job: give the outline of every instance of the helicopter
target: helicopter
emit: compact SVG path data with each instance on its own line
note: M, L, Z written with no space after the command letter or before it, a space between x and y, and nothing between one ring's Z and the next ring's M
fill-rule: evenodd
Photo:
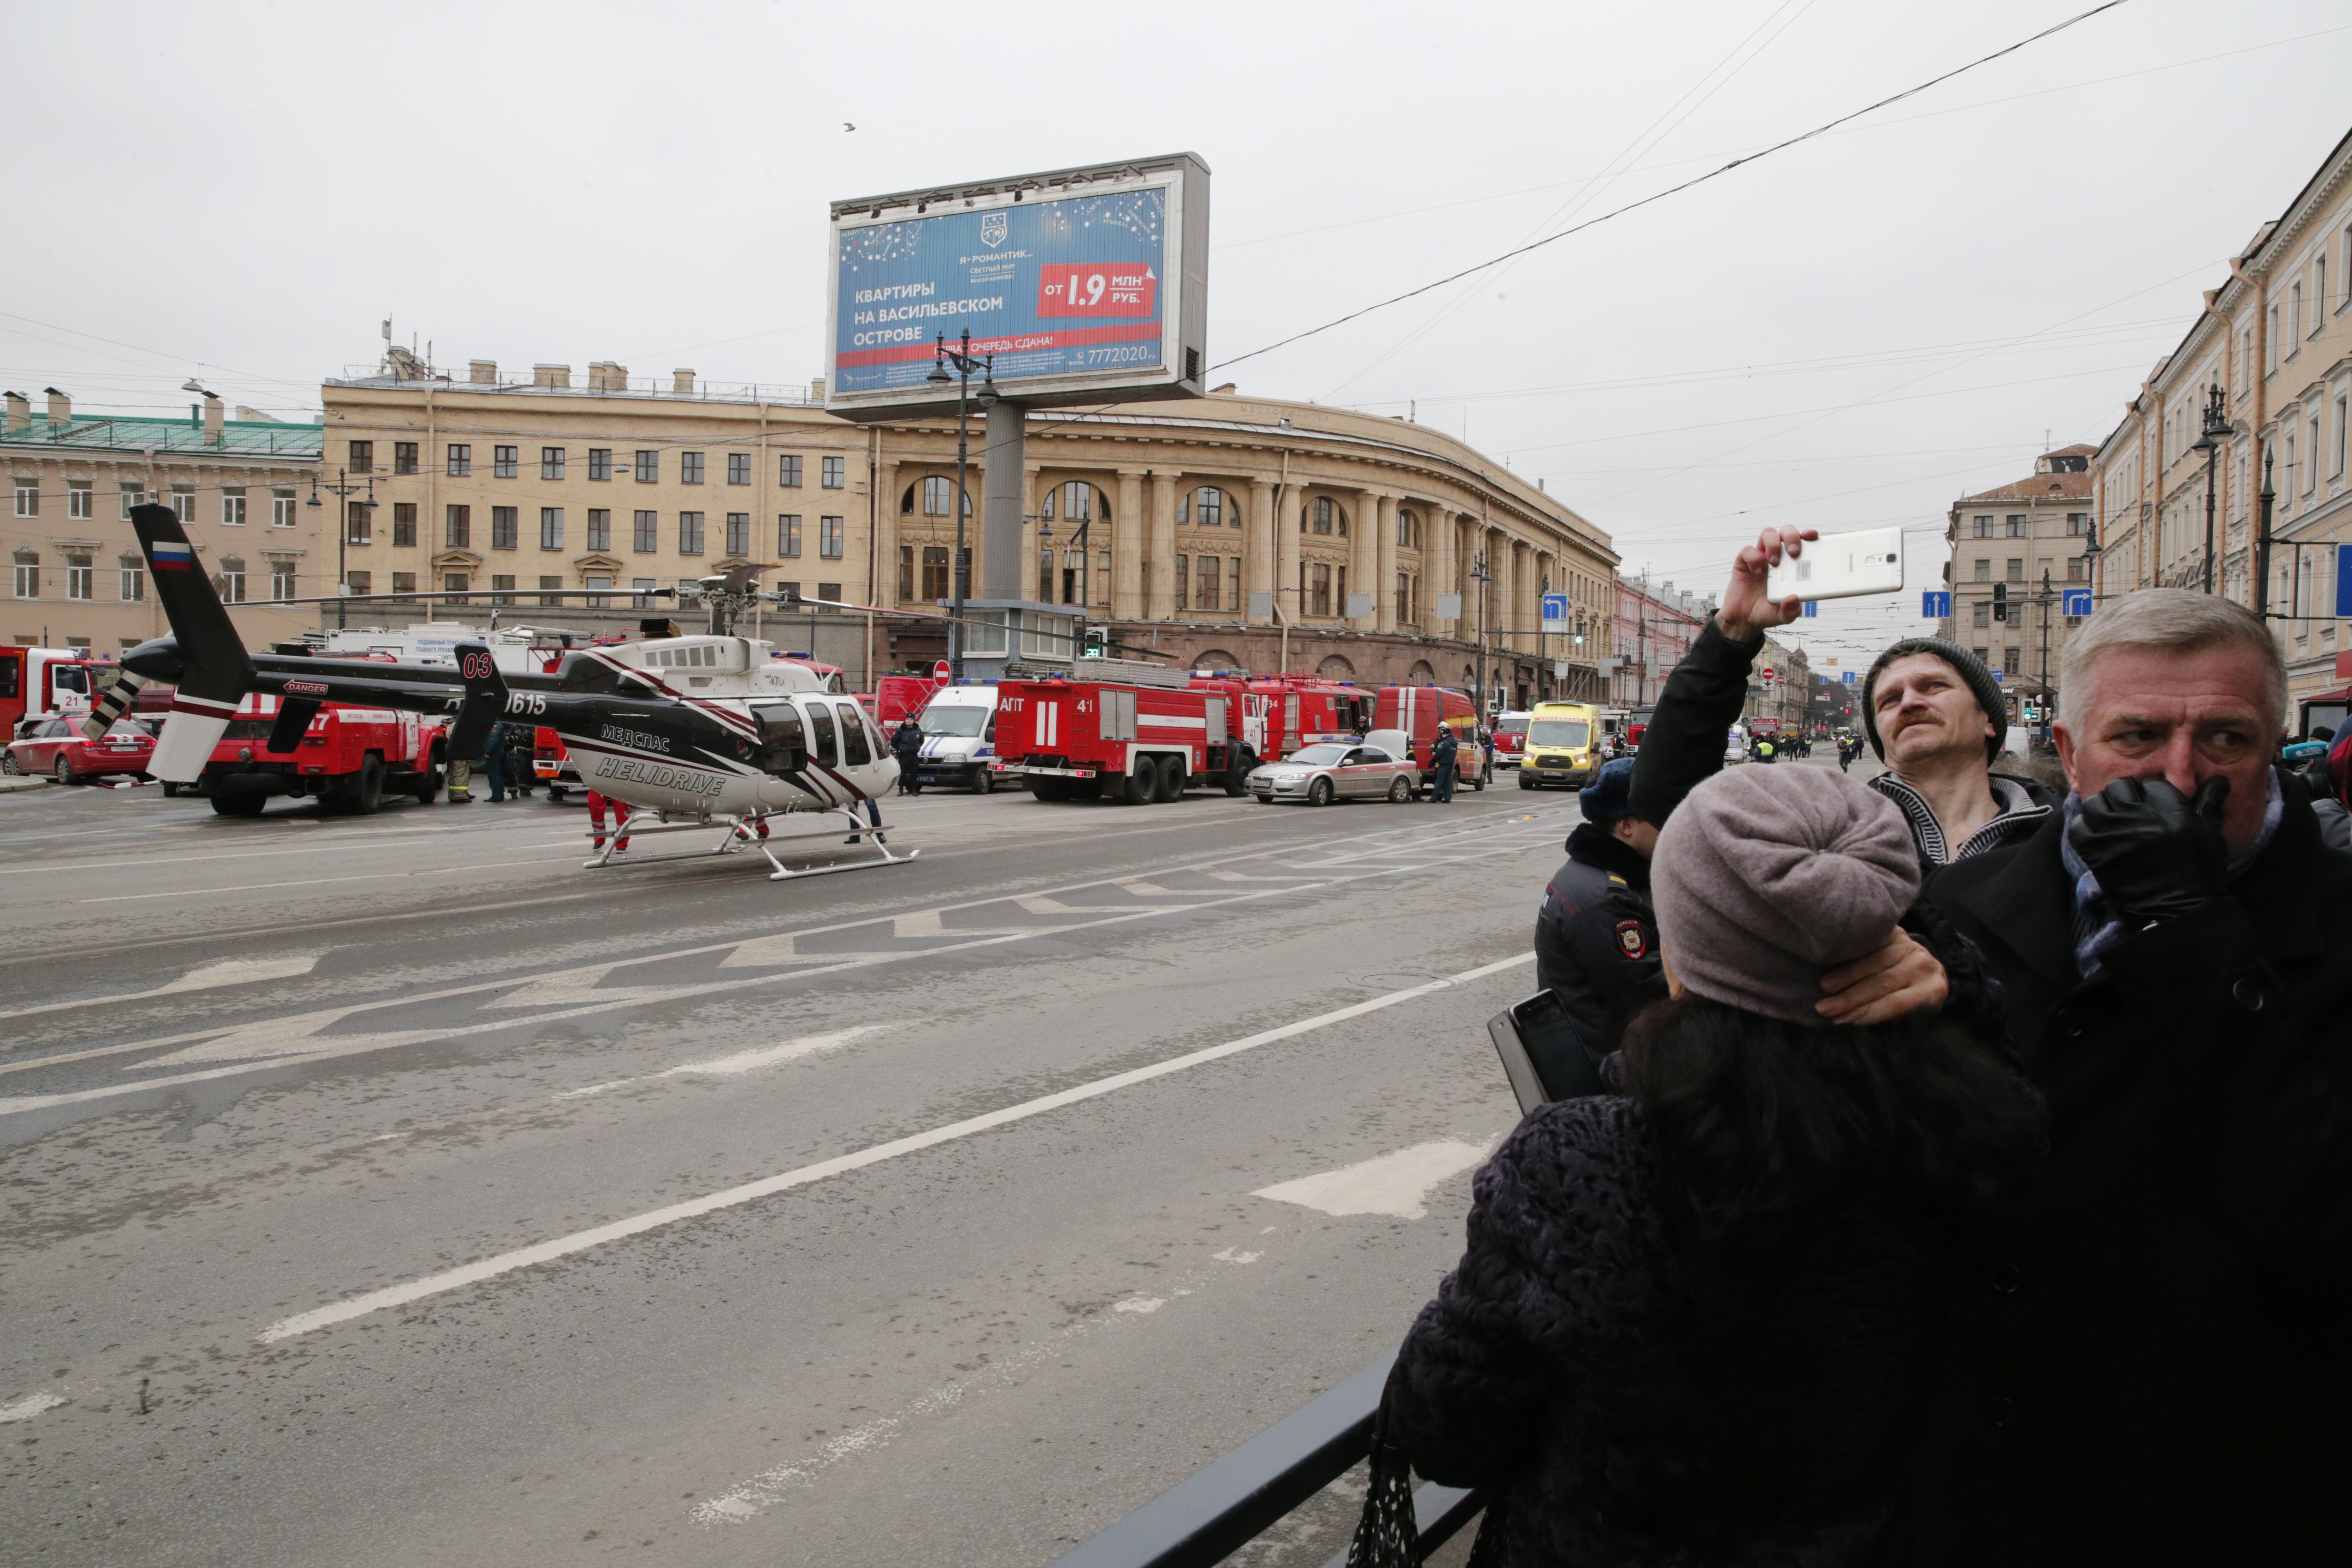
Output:
M702 585L711 631L568 651L551 674L502 672L486 643L459 643L452 666L247 653L173 509L149 503L132 508L132 523L173 632L123 653L121 679L93 704L89 724L110 724L148 682L173 682L177 690L147 771L163 782L195 783L241 700L254 692L281 699L268 746L290 750L323 701L349 702L454 717L446 750L450 757L478 759L492 724L511 720L552 728L573 755L584 784L625 806L622 821L588 868L760 850L778 880L912 862L920 852L890 850L877 802L897 781L898 760L854 698L832 693L807 666L772 658L770 643L731 635L736 618L758 599L754 567L742 567ZM870 839L876 858L788 868L772 849L767 819L810 813L846 818L851 846ZM717 845L680 855L619 857L618 844L643 834L719 832Z

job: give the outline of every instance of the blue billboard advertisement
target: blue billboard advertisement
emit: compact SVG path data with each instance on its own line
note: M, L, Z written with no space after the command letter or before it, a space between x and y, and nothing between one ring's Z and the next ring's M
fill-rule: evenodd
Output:
M940 333L954 344L968 329L973 355L994 355L993 374L1001 384L1047 376L1151 374L1166 365L1166 312L1171 310L1168 189L1158 184L1098 195L1073 195L841 226L837 237L832 392L845 396L924 387Z

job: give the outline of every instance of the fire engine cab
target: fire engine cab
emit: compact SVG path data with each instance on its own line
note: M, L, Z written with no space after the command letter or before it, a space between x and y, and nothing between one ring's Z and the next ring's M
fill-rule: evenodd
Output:
M443 781L443 724L411 712L294 700L256 693L244 697L203 772L201 785L217 815L257 816L272 795L313 796L345 813L373 814L387 794L405 794L426 805L437 795Z
M996 756L992 764L999 773L1020 775L1040 801L1108 799L1129 805L1175 801L1186 788L1216 784L1236 798L1255 756L1246 738L1244 693L1237 689L1197 689L1183 673L1137 664L1112 679L1005 681L998 685ZM1089 660L1086 666L1090 676L1126 661Z
M51 714L87 712L94 697L112 680L117 668L113 663L93 660L87 650L21 646L0 647L0 724L5 727L0 742L14 738L23 720Z

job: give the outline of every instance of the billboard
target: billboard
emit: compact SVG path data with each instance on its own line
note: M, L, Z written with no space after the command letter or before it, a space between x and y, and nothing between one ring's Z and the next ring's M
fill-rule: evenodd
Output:
M940 335L953 347L969 330L974 356L992 356L999 392L1030 407L1200 395L1205 350L1208 170L1194 154L1178 155L833 204L826 408L852 418L876 418L952 408L958 390L928 382Z

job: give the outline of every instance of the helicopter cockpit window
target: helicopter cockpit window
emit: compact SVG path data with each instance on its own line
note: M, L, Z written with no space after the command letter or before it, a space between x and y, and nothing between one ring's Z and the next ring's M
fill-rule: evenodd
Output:
M824 704L812 702L807 710L812 741L811 760L819 765L830 767L837 764L832 713Z
M761 741L755 755L756 763L766 773L780 774L800 771L806 763L805 738L800 711L787 703L754 709L761 731Z
M839 711L842 729L842 742L845 764L852 766L864 766L872 761L866 731L859 716L857 706L853 701L835 704Z

